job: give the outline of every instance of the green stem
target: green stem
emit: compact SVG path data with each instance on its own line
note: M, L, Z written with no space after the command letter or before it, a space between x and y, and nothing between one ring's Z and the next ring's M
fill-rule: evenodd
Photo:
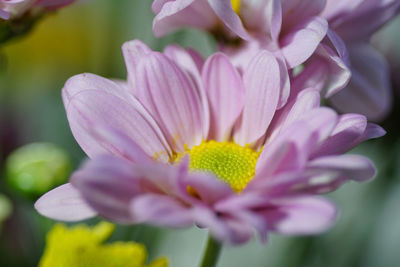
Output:
M210 236L209 234L208 238L206 248L204 253L203 256L200 267L216 267L222 247L222 244L217 241Z

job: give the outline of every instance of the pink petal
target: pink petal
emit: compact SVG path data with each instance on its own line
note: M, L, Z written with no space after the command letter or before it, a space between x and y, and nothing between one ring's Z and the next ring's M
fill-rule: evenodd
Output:
M193 207L192 211L192 215L195 222L199 227L203 228L207 228L211 233L213 237L222 242L229 242L233 243L240 239L237 235L228 228L224 220L223 220L216 215L215 211L207 207L202 206L198 205Z
M135 41L130 41L123 44L122 49L127 70L129 88L133 94L134 94L136 90L135 80L135 70L140 60L145 57L152 51L147 45L139 40L133 40Z
M332 20L336 18L334 17L339 17L344 14L351 12L353 12L354 8L356 8L361 3L366 1L364 0L351 0L353 1L345 0L326 0L326 6L322 14L323 17L329 20Z
M367 44L359 44L350 47L350 51L352 67L352 77L348 86L337 94L330 98L331 103L340 111L344 113L359 113L365 115L371 120L377 121L383 119L390 110L392 103L390 80L388 66L385 59L376 51Z
M75 138L85 152L91 157L113 151L123 151L127 148L121 147L116 147L117 144L105 143L98 140L96 135L93 131L94 128L111 128L118 132L122 133L128 137L144 151L150 156L162 161L168 161L170 153L169 148L159 128L151 117L135 99L123 99L101 90L87 90L73 96L67 108L67 115L72 132Z
M280 70L279 65L275 57L270 54L266 51L263 51L256 55L249 64L248 69L245 71L243 79L246 92L246 101L242 116L242 120L236 131L234 138L236 142L242 145L251 144L255 142L264 135L274 115L278 104L280 93Z
M344 153L348 151L355 146L359 142L357 142L366 130L367 124L367 120L364 115L356 114L345 114L339 117L339 121L331 135L321 146L318 150L313 156L314 157L323 155L340 154Z
M198 91L195 85L179 66L165 56L159 53L154 52L141 61L136 71L137 75L137 94L138 98L157 121L171 146L177 152L183 152L186 144L189 148L200 143L207 137L203 135L204 131L203 127L208 127L204 122L203 113L203 106Z
M257 162L256 169L256 178L264 179L273 174L279 172L297 170L304 167L308 158L310 151L316 143L315 137L312 133L306 121L301 121L294 123L286 129L274 139L264 146L263 150Z
M321 43L316 51L315 56L310 59L310 63L308 64L304 73L304 77L308 76L309 78L307 82L307 85L321 88L322 94L326 97L330 97L332 96L341 90L350 82L351 72L349 68L342 59L335 54L331 48Z
M242 221L235 218L217 216L214 211L200 206L196 206L193 210L193 216L197 225L198 225L202 228L207 228L215 238L221 242L227 242L231 244L241 244L246 242L252 237L253 231L251 225L247 224Z
M166 195L148 194L144 194L133 199L130 206L130 211L133 217L138 218L140 222L145 223L149 223L153 225L161 226L166 227L187 227L194 223L193 222L190 209L181 202L171 196Z
M253 194L257 193L261 195L265 199L263 200L269 202L272 198L285 196L293 194L300 183L301 186L306 181L308 181L303 168L298 170L288 171L277 173L270 176L265 176L257 175L247 186L244 191Z
M284 28L287 29L305 21L309 19L310 17L317 16L321 13L324 8L326 4L326 0L286 0L282 2L282 10L284 21Z
M336 179L344 177L348 180L354 180L360 182L368 181L374 178L376 174L376 170L372 162L367 158L359 155L355 155L345 154L346 155L330 156L320 157L313 160L308 163L308 169L314 171L319 171L323 174L329 175L332 177L336 177Z
M337 121L337 114L328 108L317 108L311 110L299 117L299 119L280 132L275 138L270 138L264 148L258 160L256 168L256 178L263 179L271 175L279 172L294 171L304 168L312 151L316 149L316 146L329 136L336 125Z
M270 135L269 139L273 138L292 123L296 121L299 117L306 113L311 109L319 107L320 103L320 95L318 91L312 88L307 88L309 89L302 90L297 96L293 96L293 91L288 103L280 110L276 113L272 122L269 129Z
M72 77L66 82L62 91L62 95L65 108L67 108L71 99L72 98L83 91L91 91L96 90L103 91L128 100L132 98L132 96L128 90L126 85L121 85L121 83L104 78L97 75L92 74L88 73L84 73Z
M381 127L378 125L372 123L368 123L365 131L363 137L358 141L362 142L366 140L378 138L383 136L386 135L386 131Z
M195 191L195 196L193 196L197 201L189 200L190 202L195 203L199 201L204 205L208 205L212 206L217 202L221 200L230 196L234 195L234 193L229 185L213 175L203 172L194 172L187 175L183 175L181 183L186 191L189 186L194 193Z
M400 2L396 0L389 0L387 1L365 1L356 9L351 12L346 16L340 16L334 25L335 29L343 39L349 42L354 42L368 40L371 36L376 31L400 12Z
M309 58L314 52L318 45L325 36L327 32L328 26L327 22L323 19L319 17L313 17L303 25L296 28L282 38L281 42L282 48L282 52L290 68L293 68L301 64Z
M316 197L297 197L295 198L290 198L278 200L273 203L276 205L276 210L272 209L265 214L271 230L275 231L281 234L294 235L304 235L321 233L330 228L335 221L337 216L337 211L335 205L325 199Z
M202 74L210 105L211 124L209 138L219 141L224 141L230 138L232 128L241 112L244 105L244 99L245 89L241 77L225 55L221 53L217 53L210 57L204 66Z
M273 1L269 1L268 8L268 16L266 17L270 18L270 23L269 21L270 27L270 33L273 41L277 42L281 31L282 23L282 5L280 0L271 0Z
M158 37L165 35L172 31L185 26L189 26L206 29L210 29L217 24L216 16L208 4L205 0L177 0L173 1L159 1L153 4L153 10L156 14L153 23L153 32Z
M140 164L147 163L152 160L141 147L126 135L122 133L115 129L107 127L93 127L93 134L99 142L107 144L111 144L107 148L112 154L128 160L132 162Z
M244 27L240 18L233 10L231 2L231 0L208 0L208 2L211 7L217 15L219 18L225 25L227 27L233 32L243 39L248 40L252 39Z
M335 111L329 108L325 107L316 108L311 110L299 117L299 120L305 121L308 125L311 131L313 132L317 142L320 143L324 141L327 137L331 135L332 132L336 126L338 121L338 116Z
M50 191L38 199L35 204L35 208L40 214L44 216L55 220L68 221L78 221L88 219L92 217L96 216L96 212L90 207L88 205L82 197L78 190L75 189L71 184L67 183L56 188Z
M277 107L277 109L280 109L286 105L288 100L291 93L291 84L290 77L288 69L288 67L282 54L279 54L276 58L279 65L280 71L280 84L281 86L280 91L280 95Z
M210 113L208 103L207 95L205 90L203 86L203 82L200 73L204 63L204 59L194 50L186 50L183 48L176 45L169 45L164 49L164 54L178 65L181 69L185 71L191 79L194 84L201 101L203 113L204 113L202 118L203 124L203 136L207 136L209 131L209 127Z
M97 211L103 217L122 223L127 223L136 222L137 218L132 217L129 212L130 201L136 196L142 193L140 184L141 172L136 170L135 165L115 157L103 155L87 162L83 167L72 175L71 182L80 192L87 203Z
M161 10L164 4L168 2L172 1L174 0L154 0L152 4L152 11L155 13L159 13Z
M312 57L308 61L303 71L295 79L296 86L301 86L302 88L309 87L313 87L319 89L325 97L330 97L345 87L349 82L351 75L348 53L347 49L343 41L336 33L331 30L328 30L327 36L320 44Z

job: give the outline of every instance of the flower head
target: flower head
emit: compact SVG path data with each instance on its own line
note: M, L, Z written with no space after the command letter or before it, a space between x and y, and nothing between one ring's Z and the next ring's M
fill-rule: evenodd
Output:
M194 224L208 228L217 239L233 243L242 243L250 239L255 228L264 241L268 231L290 234L309 234L324 231L335 221L336 207L328 201L314 195L334 190L348 180L363 181L372 179L376 171L371 162L362 156L342 154L364 140L384 135L384 131L379 127L368 123L363 115L349 114L338 116L332 109L319 107L319 92L313 88L303 88L300 81L294 83L289 100L282 103L282 90L281 69L275 57L265 51L258 52L241 74L224 54L216 53L204 62L199 55L176 46L169 46L163 53L155 52L139 41L125 43L123 49L128 71L128 83L118 82L90 74L77 75L68 81L63 90L63 98L72 132L80 145L91 159L71 177L70 183L55 189L38 200L36 207L42 215L61 220L87 219L96 213L114 221L126 223L143 223L171 227L186 227Z
M327 33L328 25L325 19L319 16L325 5L325 0L298 1L294 0L285 1L277 0L260 1L242 0L196 0L192 1L180 0L172 1L154 1L153 10L156 15L153 24L154 33L158 36L163 35L179 27L195 26L214 32L218 40L223 40L225 46L232 42L236 43L238 37L244 40L257 43L259 47L281 55L291 68L299 65L310 57Z
M320 89L336 109L343 113L353 112L362 114L375 121L383 119L391 109L391 88L388 67L386 61L368 42L372 34L400 12L400 2L396 0L378 0L374 1L364 0L270 0L262 1L240 0L175 0L171 1L153 1L153 10L156 15L153 24L154 33L159 37L177 28L192 26L208 30L220 41L220 49L231 56L236 64L247 65L249 59L261 49L266 49L284 60L289 69L304 63L313 72L315 77L319 77L312 86Z
M48 234L46 240L46 247L43 255L39 263L39 267L67 267L71 266L78 267L88 267L92 266L103 267L144 267L147 259L147 255L145 247L140 244L132 242L116 242L105 244L104 243L110 236L114 230L114 225L106 222L102 222L93 227L84 225L79 225L69 228L62 224L56 224ZM160 258L148 266L150 267L167 267L167 262L165 258Z

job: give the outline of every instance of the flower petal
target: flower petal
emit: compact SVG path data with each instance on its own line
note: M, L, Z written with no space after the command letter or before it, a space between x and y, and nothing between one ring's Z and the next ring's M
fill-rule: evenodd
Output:
M311 110L299 117L299 121L300 120L306 121L309 126L315 137L317 142L320 144L329 136L330 136L338 121L338 117L337 113L333 110L329 108L325 107L320 107Z
M140 222L145 223L149 223L153 225L161 226L166 227L186 227L192 225L193 221L190 209L181 202L171 196L167 195L148 194L144 194L133 199L130 205L130 211L133 217L138 218Z
M350 14L347 12L353 12L354 8L355 8L360 5L360 3L364 2L366 0L351 0L353 1L345 0L326 0L326 6L322 14L323 17L329 20L333 20L340 14Z
M386 23L400 12L400 2L396 0L390 0L386 1L364 1L354 10L350 12L348 16L343 17L332 23L335 29L343 39L349 42L354 42L368 40L374 32L375 32Z
M209 138L219 141L224 141L229 139L231 134L232 128L241 112L244 105L244 100L245 89L241 77L225 55L221 53L217 53L210 57L204 66L202 74L210 106L211 124Z
M213 175L207 173L201 172L194 172L187 175L183 176L181 182L185 189L185 190L189 191L188 188L190 188L189 196L192 194L195 199L200 201L203 205L207 205L211 206L223 199L229 196L234 195L233 191L229 185ZM193 199L189 201L194 202Z
M342 39L332 30L328 30L327 37L320 43L313 56L308 61L304 69L295 79L296 86L301 88L312 87L319 89L325 97L330 97L345 87L349 82L351 75L348 51Z
M332 226L336 219L337 215L337 211L335 205L325 199L316 197L297 197L293 198L288 198L274 201L275 209L268 210L265 215L269 224L270 230L277 232L281 234L294 235L317 234L325 231Z
M257 54L249 64L243 78L246 91L246 100L240 124L238 126L235 133L234 138L236 142L242 145L251 144L255 142L264 135L275 113L278 104L280 93L280 70L279 65L275 57L270 54L266 51L262 51L258 54Z
M277 42L281 31L282 25L282 2L279 0L271 0L273 1L269 1L268 8L267 13L268 11L268 16L266 17L270 18L270 23L269 21L270 27L270 33L273 41Z
M297 170L304 167L308 158L310 152L316 144L315 136L312 133L309 126L306 121L299 121L292 124L274 139L264 146L263 150L257 162L256 169L256 177L253 179L265 179L271 175L280 172Z
M240 18L234 11L232 7L231 0L208 0L208 2L211 7L217 15L219 18L232 32L236 34L243 39L248 40L252 39L244 27Z
M76 94L71 100L67 108L67 115L72 132L75 138L86 153L91 157L113 151L123 151L127 148L117 148L115 144L100 142L92 130L97 127L112 128L128 137L150 156L162 161L168 161L171 152L160 130L154 121L137 100L133 98L126 100L101 90L87 90Z
M311 17L319 15L323 10L326 4L326 0L286 0L282 2L282 10L284 21L284 26L286 29L294 26L295 25L303 22Z
M141 194L140 180L141 176L140 172L135 171L135 165L121 159L112 156L104 155L87 162L83 167L72 175L71 182L80 192L85 200L102 216L109 219L122 223L136 222L136 218L131 217L129 210L130 201L137 195Z
M93 127L93 134L99 142L107 144L111 144L107 148L109 152L114 155L124 158L132 162L140 164L147 163L152 160L144 150L136 143L130 138L126 135L122 133L115 129L108 127Z
M299 26L283 37L281 41L282 48L282 52L290 68L293 68L301 64L309 58L314 52L318 45L326 35L328 27L327 21L319 17L313 17L303 25Z
M174 45L169 45L164 49L164 54L178 65L181 69L185 71L192 80L192 81L196 86L197 92L201 100L202 108L204 114L202 118L203 124L203 136L207 136L209 131L210 117L210 113L208 103L207 95L205 90L203 86L203 83L200 72L203 67L204 63L204 59L194 50L186 50L180 46Z
M347 154L343 155L335 155L316 158L308 163L308 169L314 171L319 171L323 174L331 175L336 179L344 177L348 180L354 180L360 182L368 181L374 178L376 174L376 170L372 162L368 158L358 155L354 155Z
M318 150L313 156L314 157L323 155L340 154L344 153L348 151L355 146L359 142L355 142L363 135L366 130L367 126L367 120L365 116L358 114L345 114L340 116L338 123L335 128L331 135L321 146Z
M128 87L120 82L113 81L93 74L87 73L76 75L67 80L62 91L62 95L65 108L67 108L71 99L76 95L84 91L97 90L106 92L122 98L128 100L130 100L132 97L127 90Z
M297 95L293 95L294 92L291 92L292 94L287 104L280 110L276 113L272 122L269 129L269 139L272 139L284 129L288 127L291 123L295 122L298 118L312 109L319 107L320 103L320 93L313 88L308 88L303 90L299 93Z
M327 138L334 128L337 122L337 114L330 109L326 108L319 108L311 110L302 116L296 121L291 124L274 138L270 138L265 145L256 165L256 179L266 179L270 176L279 172L296 171L304 168L311 154L322 141Z
M122 47L122 51L124 56L125 63L127 70L129 88L133 94L134 94L136 90L135 80L135 70L140 60L143 58L152 51L147 45L139 40L135 40L124 43Z
M37 200L35 203L35 208L40 214L44 216L55 220L68 221L78 221L88 219L92 217L96 216L96 212L90 207L88 205L82 197L78 190L74 188L71 184L67 183L56 188L48 192Z
M351 66L352 76L350 82L347 87L330 98L331 103L340 111L344 113L359 113L367 116L371 120L377 121L383 119L387 114L391 107L391 89L389 73L387 62L380 54L367 44L360 44L349 47L352 65Z
M165 56L159 53L153 52L141 61L136 71L137 75L137 95L139 99L150 113L157 121L171 146L176 152L183 152L186 144L189 148L200 143L207 137L203 135L203 128L208 126L204 123L203 112L203 106L197 89L195 85L187 75L183 72L179 66Z
M140 223L144 219L139 216L137 218L131 211L131 204L136 198L149 194L153 194L169 196L182 202L188 200L188 192L186 186L182 181L187 172L187 161L178 166L150 161L139 164L132 163L123 159L108 155L102 155L86 163L83 168L72 176L71 181L80 191L88 203L103 216L122 223Z
M153 31L156 36L159 37L163 36L176 29L185 26L191 26L206 29L210 29L217 24L217 19L213 11L205 0L176 0L174 1L156 1L153 5L153 11L157 14L153 22Z

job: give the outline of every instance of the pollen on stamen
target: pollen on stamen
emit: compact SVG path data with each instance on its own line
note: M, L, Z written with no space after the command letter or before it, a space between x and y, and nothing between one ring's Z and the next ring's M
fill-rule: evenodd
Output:
M230 185L234 191L241 192L255 175L255 169L259 153L249 147L244 147L232 142L222 142L211 141L207 142L204 142L197 146L192 147L189 151L184 153L189 156L190 161L189 166L191 170L198 171L206 171L212 173Z

